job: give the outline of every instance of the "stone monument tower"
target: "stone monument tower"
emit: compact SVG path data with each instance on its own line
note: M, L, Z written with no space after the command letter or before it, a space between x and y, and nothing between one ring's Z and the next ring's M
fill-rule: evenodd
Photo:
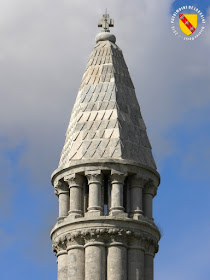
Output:
M115 44L116 39L109 29L115 24L106 12L98 26L103 29L96 37L96 45L90 55L72 112L58 168L52 173L52 183L59 202L59 216L51 234L53 249L57 257L58 271L58 280L153 280L153 259L158 250L158 242L160 238L160 233L154 222L152 215L152 205L160 180L152 154L144 123L136 96L134 86L130 77L121 49Z

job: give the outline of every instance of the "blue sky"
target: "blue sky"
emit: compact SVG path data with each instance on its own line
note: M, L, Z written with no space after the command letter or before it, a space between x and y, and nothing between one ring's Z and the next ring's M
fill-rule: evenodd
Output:
M210 110L210 60L209 56L210 38L209 1L174 1L163 0L137 1L107 0L105 4L102 0L78 1L61 1L37 0L26 1L4 0L0 13L0 92L1 96L0 129L0 225L2 278L22 280L27 279L56 280L56 259L51 250L51 242L48 234L56 221L58 210L58 203L50 182L51 173L57 167L69 118L90 51L94 46L94 38L98 31L97 21L107 6L111 16L115 18L116 27L112 30L117 38L117 43L122 49L135 86L137 95L148 131L161 180L158 194L154 201L154 217L162 233L160 244L160 250L155 259L155 280L209 280L210 246L210 192L209 183L210 134L209 130ZM204 11L206 18L206 30L195 42L184 42L173 35L168 24L172 10L186 4L192 4Z
M207 15L207 11L209 6L209 1L205 0L204 1L198 0L191 0L193 1L187 0L175 0L172 5L171 7L171 11L176 10L176 9L186 5L190 5L196 7L197 7L206 15Z

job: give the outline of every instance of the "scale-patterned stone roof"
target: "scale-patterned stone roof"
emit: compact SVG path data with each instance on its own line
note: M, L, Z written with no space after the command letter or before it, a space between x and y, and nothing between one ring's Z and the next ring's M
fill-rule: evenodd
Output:
M90 55L88 62L71 116L68 128L66 134L66 138L59 164L59 168L67 168L73 161L84 160L117 159L131 160L155 169L157 169L152 155L150 142L147 136L145 124L142 118L134 87L131 79L121 50L117 45L109 41L99 41L96 45Z

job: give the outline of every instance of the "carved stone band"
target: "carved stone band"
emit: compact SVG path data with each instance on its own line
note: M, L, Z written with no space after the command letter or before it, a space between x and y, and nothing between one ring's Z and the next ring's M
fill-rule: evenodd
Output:
M61 251L60 250L57 254L57 257L63 255L67 255L67 251L65 250Z
M73 246L69 246L67 247L67 251L75 249L84 249L84 246L82 245L71 245Z
M113 246L122 246L126 248L128 248L128 247L125 243L121 242L111 242L111 244L110 242L108 246L110 247Z
M155 238L148 234L144 232L134 232L118 228L99 228L97 229L88 229L80 231L73 232L63 236L54 241L53 247L53 251L57 254L62 251L70 250L74 248L84 248L88 246L97 246L97 244L100 246L123 246L131 249L134 248L141 250L144 250L146 254L154 255L158 250L158 242Z
M92 242L89 242L84 245L84 248L91 246L106 246L105 243L96 241Z

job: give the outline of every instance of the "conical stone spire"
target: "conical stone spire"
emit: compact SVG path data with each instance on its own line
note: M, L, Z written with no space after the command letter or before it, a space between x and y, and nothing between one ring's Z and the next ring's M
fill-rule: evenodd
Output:
M147 136L145 124L142 117L136 96L134 86L131 79L121 50L115 43L115 36L107 32L102 32L97 35L96 40L98 42L90 55L88 62L71 116L68 128L66 134L66 140L61 155L58 169L67 168L76 161L87 160L95 161L100 160L112 160L131 161L156 170L156 166L152 155L150 142Z
M152 154L150 145L136 96L134 87L120 48L115 44L116 40L115 36L108 29L114 25L114 21L106 13L98 25L104 29L96 36L96 45L90 55L88 62L71 116L58 168L52 173L52 183L59 202L59 214L57 222L51 232L53 250L57 256L58 272L58 280L153 280L153 259L158 250L158 242L160 238L160 233L154 222L153 215L153 199L156 195L160 180Z

